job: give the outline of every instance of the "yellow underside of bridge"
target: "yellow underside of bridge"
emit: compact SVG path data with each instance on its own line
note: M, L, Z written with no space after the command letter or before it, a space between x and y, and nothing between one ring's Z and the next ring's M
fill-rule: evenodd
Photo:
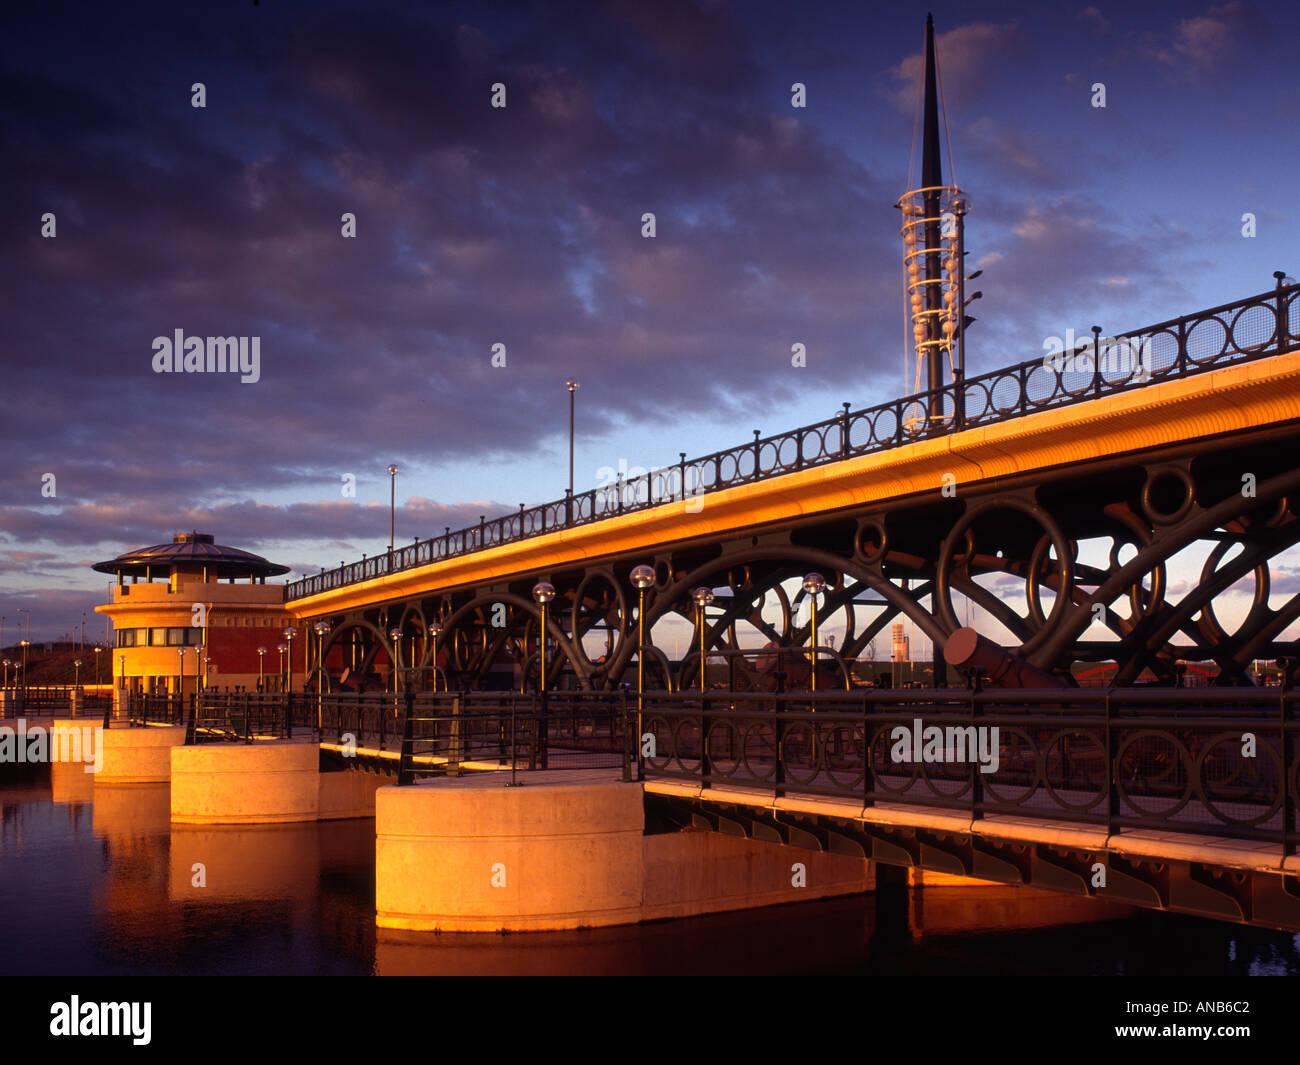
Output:
M379 603L556 570L600 557L643 553L647 560L665 542L719 538L807 517L941 490L949 473L960 487L1079 462L1151 450L1195 439L1250 430L1300 418L1300 350L1279 356L1046 411L723 490L448 559L289 602L298 617L311 618Z

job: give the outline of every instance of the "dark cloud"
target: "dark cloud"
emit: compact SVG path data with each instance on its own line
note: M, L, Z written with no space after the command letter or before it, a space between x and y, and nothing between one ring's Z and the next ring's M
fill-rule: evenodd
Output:
M826 392L863 402L895 390L902 344L896 199L903 187L922 18L914 12L677 1L652 5L618 3L270 5L193 14L173 5L83 9L55 4L0 16L0 203L5 475L0 478L0 572L12 587L64 587L87 554L159 542L178 529L199 528L228 543L330 565L387 541L384 506L338 497L341 473L439 463L465 477L400 506L398 528L429 535L511 508L483 471L499 461L535 471L567 424L553 392L568 375L582 379L583 431L595 439L631 427L696 452L694 427L785 423L792 405ZM962 173L976 200L968 247L987 264L972 362L989 366L1035 355L1043 333L1096 316L1164 317L1197 294L1190 275L1211 273L1222 249L1180 217L1119 207L1108 183L1118 174L1167 175L1172 164L1221 165L1171 130L1169 115L1124 113L1104 128L1082 104L1088 64L1075 62L1082 27L1147 49L1146 81L1168 79L1160 48L1190 64L1220 63L1214 41L1255 42L1256 10L1236 4L1170 18L1025 11L977 21L939 11L944 82ZM192 336L260 336L261 380L151 372L152 340L180 328ZM811 82L809 109L790 107L791 81ZM1290 210L1265 191L1252 199L1261 216ZM791 371L790 345L807 345L808 368ZM59 237L42 239L38 219L55 212ZM190 108L190 85L205 83L208 107ZM492 344L507 345L507 369L488 365ZM344 212L356 214L357 239L339 235ZM491 108L492 84L506 85L508 107ZM43 474L57 474L57 498L41 495ZM645 213L656 215L656 239L640 235ZM1134 136L1150 150L1134 161Z

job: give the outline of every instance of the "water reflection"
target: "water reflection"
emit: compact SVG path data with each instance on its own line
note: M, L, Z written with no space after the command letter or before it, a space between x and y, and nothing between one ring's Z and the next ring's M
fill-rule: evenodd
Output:
M0 971L23 974L197 973L246 974L634 975L641 974L779 975L784 974L1228 975L1300 973L1299 937L1195 918L1102 906L1093 900L997 886L905 888L885 886L875 895L612 929L506 935L404 933L374 928L374 838L372 820L274 826L212 827L170 825L168 785L95 786L79 766L3 766L0 776Z

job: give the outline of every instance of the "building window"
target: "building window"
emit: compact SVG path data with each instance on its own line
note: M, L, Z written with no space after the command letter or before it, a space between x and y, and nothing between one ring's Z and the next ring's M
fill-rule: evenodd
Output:
M167 628L153 628L149 630L149 642L150 646L166 646Z
M135 630L129 629L122 629L117 631L117 647L135 647Z
M183 646L185 642L186 629L177 627L179 628L169 628L167 631L167 646Z

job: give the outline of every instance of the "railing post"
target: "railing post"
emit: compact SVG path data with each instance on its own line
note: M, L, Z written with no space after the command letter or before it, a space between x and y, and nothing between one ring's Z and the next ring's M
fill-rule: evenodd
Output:
M1272 274L1276 278L1277 300L1276 308L1277 328L1277 349L1280 354L1285 350L1288 333L1288 318L1285 307L1286 303L1283 286L1286 274L1282 271L1276 271Z
M709 697L705 692L700 692L700 716L701 720L700 729L700 774L702 787L711 787L708 778L711 774L711 762L709 752L709 728L708 705Z
M1117 751L1118 739L1112 718L1112 689L1107 687L1104 699L1105 735L1106 739L1108 768L1107 779L1108 794L1107 799L1107 827L1108 835L1113 836L1117 833L1116 821L1120 812L1120 806L1118 788L1118 774Z
M844 402L841 417L841 458L848 459L850 450L849 443L849 424L850 402Z
M414 691L407 691L401 744L397 785L404 786L412 784L413 734L413 713Z
M1094 364L1093 391L1094 396L1100 396L1102 392L1102 378L1099 342L1101 327L1094 325L1091 329L1093 336L1093 360Z
M760 434L760 429L753 429L754 439L753 448L755 461L754 474L754 480L760 479L760 446L759 442Z
M983 787L982 782L982 765L977 757L970 762L972 772L971 809L972 819L982 818ZM980 698L981 692L980 675L983 670L972 670L974 682L970 691L970 717L978 750L979 740Z
M863 735L863 803L865 807L874 805L874 799L872 795L875 789L874 773L872 765L873 738L871 734L871 708L872 694L864 693L863 698L862 723Z
M572 488L566 488L565 495L565 523L566 527L571 526L573 521Z
M629 708L626 688L621 690L619 717L623 732L622 741L622 782L631 782L632 778L631 771L632 753L629 749L629 742L633 737L635 731L629 718ZM637 745L638 751L640 746L638 741Z
M544 688L540 694L540 702L538 706L537 737L537 768L543 770L548 769L549 711L549 691ZM541 668L545 669L544 661Z
M510 723L511 739L510 743L511 757L511 778L509 786L517 786L517 769L519 754L517 740L517 712L518 700L512 691L510 703Z
M784 716L786 699L785 694L786 672L779 668L774 674L776 685L774 696L774 740L775 744L774 757L774 793L776 798L783 798L786 793L784 786L785 778L784 756L783 752L785 729L785 721Z
M452 740L452 749L455 753L456 759L456 775L460 776L463 772L463 764L468 758L468 738L467 720L463 710L463 693L458 692L453 695L451 712L453 717Z
M1296 853L1294 838L1295 828L1295 798L1291 783L1291 774L1294 761L1291 739L1288 733L1288 709L1291 675L1297 660L1290 656L1279 656L1276 661L1282 672L1279 682L1280 694L1279 700L1280 722L1282 813L1282 850L1285 858Z

